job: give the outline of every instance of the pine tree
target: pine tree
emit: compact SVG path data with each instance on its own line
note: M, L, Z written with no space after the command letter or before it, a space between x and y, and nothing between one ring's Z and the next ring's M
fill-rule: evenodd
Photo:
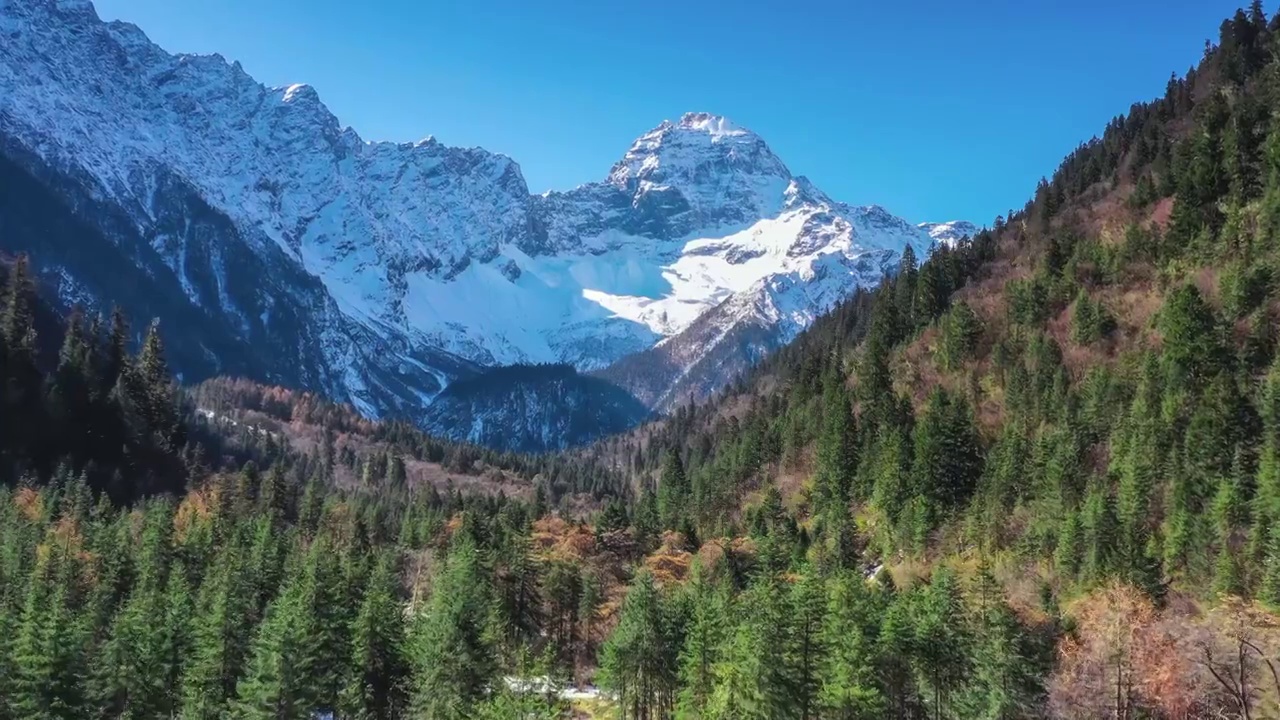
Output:
M410 701L411 711L415 716L433 720L460 720L470 717L474 708L496 680L496 643L491 625L494 607L490 584L481 567L480 552L470 537L460 534L451 547L445 566L436 580L428 605L415 619L411 637L411 663L412 667Z
M575 645L577 629L576 619L582 587L582 579L577 564L564 561L554 561L545 566L542 585L544 602L544 633L555 652L569 657Z
M819 695L821 687L821 662L830 649L826 646L827 636L822 632L826 621L827 602L825 582L811 571L801 576L800 580L791 586L789 615L792 626L792 657L788 663L794 668L792 696L801 720L817 717L820 708Z
M913 328L917 327L915 312L918 272L916 255L912 246L908 243L904 248L899 263L898 272L893 280L894 288L894 297L897 314L904 326L908 328Z
M687 511L690 493L690 487L683 463L678 452L674 450L669 450L664 461L658 495L660 523L663 528L671 530L679 527L681 519Z
M722 645L726 637L730 600L728 588L708 578L700 563L695 560L687 590L691 614L679 658L679 679L680 689L676 711L677 717L693 719L702 717L707 709L714 686L713 669L721 656Z
M829 376L823 396L822 410L823 426L818 441L814 481L815 509L817 514L836 513L847 513L854 476L858 465L856 427L851 408L842 380L837 372Z
M1247 520L1247 507L1242 486L1245 473L1241 449L1237 449L1232 475L1221 478L1212 506L1215 527L1217 554L1213 586L1216 593L1230 595L1242 595L1245 589L1245 580L1237 552L1235 540L1237 531Z
M648 553L657 546L661 529L661 521L657 494L646 484L637 503L633 519L633 526L637 544L641 552Z
M84 654L87 643L87 628L75 614L72 593L72 574L75 570L70 563L65 544L52 550L58 557L39 564L28 584L28 592L11 647L11 664L13 675L6 689L6 705L15 718L38 720L71 720L84 717L88 711L84 688L87 660Z
M1119 567L1126 573L1136 572L1143 563L1143 556L1148 538L1149 511L1158 473L1161 468L1161 453L1164 447L1158 403L1160 389L1159 380L1150 355L1127 416L1112 437L1113 468L1120 476L1116 500L1117 541L1116 554Z
M1199 385L1210 370L1217 367L1221 357L1221 350L1216 319L1211 308L1194 285L1188 284L1177 289L1169 296L1161 313L1159 325L1163 341L1161 354L1170 374L1169 379L1170 384L1188 382Z
M579 600L577 619L580 629L578 635L580 639L580 645L578 652L579 658L585 658L593 647L598 609L601 601L601 589L599 580L591 573L583 573L582 590Z
M981 323L971 307L967 303L959 302L952 306L941 322L941 337L938 349L939 362L945 370L958 370L964 361L972 357L981 333Z
M156 708L159 716L168 717L176 715L181 703L181 677L182 669L191 651L191 643L189 621L195 611L186 568L180 564L174 564L169 571L165 591L163 614L159 621L161 625L159 644L160 669L158 682L163 689Z
M4 405L0 407L0 424L5 430L0 436L0 461L8 455L12 458L30 460L31 451L36 447L42 428L41 376L37 367L36 348L36 333L34 323L35 291L26 256L19 256L10 271L0 324L0 333L6 353L0 359L0 399L4 399ZM0 469L8 469L0 462Z
M825 651L820 671L822 716L843 720L869 720L886 717L887 706L876 677L876 608L864 579L856 573L845 572L829 582L828 607L822 632Z
M89 340L85 335L80 315L77 311L70 318L59 355L58 365L49 387L47 401L52 427L57 435L60 445L71 457L79 459L90 446L88 422L93 418L93 394L97 380L92 375L92 360Z
M148 512L141 546L136 560L137 576L128 598L112 620L107 640L98 652L93 672L97 706L109 716L149 717L161 715L168 706L168 662L166 637L167 625L156 620L166 616L166 598L164 576L167 570L168 534L171 521L168 506L157 502Z
M108 333L102 365L99 375L101 384L98 395L107 396L115 386L128 360L129 329L122 310L117 306L112 310L110 328Z
M533 641L540 634L544 624L541 581L538 567L534 562L528 540L524 535L517 535L510 540L505 557L506 562L498 574L498 587L509 647L514 648Z
M897 403L892 384L892 379L888 365L889 345L875 335L870 335L863 345L861 357L856 367L856 380L857 398L862 408L862 419L864 426L878 427L892 423L896 420Z
M919 704L912 669L913 658L918 651L914 615L918 592L895 594L881 617L875 655L882 659L878 670L883 684L889 717L927 717Z
M1072 338L1077 344L1087 345L1096 342L1109 334L1114 328L1114 320L1101 303L1093 300L1085 290L1081 289L1073 306L1072 319Z
M1115 520L1110 497L1100 481L1096 478L1091 481L1082 507L1080 520L1083 554L1082 575L1087 582L1097 582L1112 570L1112 557L1115 540Z
M939 718L950 711L952 693L961 687L969 671L969 638L963 616L964 608L957 581L951 570L943 568L936 571L918 606L915 625L917 651L914 657L918 682L925 691L923 695L927 706L931 706L934 717Z
M192 620L191 653L183 670L181 716L195 720L215 720L227 714L227 700L234 695L249 639L243 619L249 615L244 589L233 547L222 551L201 587Z
M756 720L797 718L801 710L794 701L796 679L794 649L790 636L790 624L785 601L785 592L777 576L767 575L756 580L736 605L737 621L726 642L720 660L714 665L716 684L704 717L725 720L736 718Z
M1269 541L1265 555L1262 580L1259 590L1259 599L1273 608L1280 609L1280 523L1270 527Z
M1259 236L1261 240L1273 243L1280 238L1280 117L1272 115L1263 146L1262 161L1263 196L1259 221Z
M1082 529L1080 515L1072 510L1067 510L1063 517L1056 542L1055 557L1055 563L1059 573L1070 581L1074 581L1078 576L1080 570L1081 560Z
M925 263L919 271L916 288L916 295L914 304L916 325L922 325L931 322L941 314L946 306L948 292L945 288L938 261L930 261Z
M1034 717L1043 706L1045 692L1041 678L1047 670L1046 663L1038 658L1017 618L1004 599L1003 592L984 565L979 570L975 630L971 655L972 663L971 674L956 702L960 717L989 718L1011 718Z
M249 664L237 687L236 716L248 720L282 720L308 716L323 709L312 682L317 658L314 653L313 634L318 628L311 610L309 597L315 590L308 585L314 580L305 576L293 582L270 604L249 652Z
M669 637L662 599L650 573L642 569L636 576L628 591L617 626L601 650L600 671L602 684L616 694L622 718L634 720L656 720L667 716L673 707L677 688L677 653Z
M941 389L935 389L930 395L922 415L915 429L914 441L915 451L912 473L915 495L924 500L925 524L932 525L942 513L956 507L969 498L982 471L982 457L970 409L964 401L953 397Z

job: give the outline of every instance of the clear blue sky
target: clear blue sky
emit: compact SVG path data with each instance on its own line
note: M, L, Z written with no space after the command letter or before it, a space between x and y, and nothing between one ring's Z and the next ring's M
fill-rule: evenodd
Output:
M449 145L481 146L518 160L533 192L563 188L602 178L635 137L665 119L696 109L722 114L762 135L789 167L840 200L860 204L878 203L913 221L962 218L984 223L1025 201L1040 176L1050 174L1064 155L1135 101L1161 95L1171 71L1185 72L1238 3L1224 0L923 0L891 4L864 0L741 0L737 2L622 2L613 0L183 0L96 0L101 17L133 21L169 51L222 53L268 85L309 82L344 124L352 125L364 138L406 141L433 135Z

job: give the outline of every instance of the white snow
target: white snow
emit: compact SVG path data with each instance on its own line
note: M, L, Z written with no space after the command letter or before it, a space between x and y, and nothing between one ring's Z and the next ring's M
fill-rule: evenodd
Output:
M308 85L302 84L294 84L285 88L282 101L286 103L292 102L309 89Z
M925 231L938 243L953 246L965 237L971 238L979 232L979 228L971 222L963 221L952 221L937 223L921 223L917 226Z

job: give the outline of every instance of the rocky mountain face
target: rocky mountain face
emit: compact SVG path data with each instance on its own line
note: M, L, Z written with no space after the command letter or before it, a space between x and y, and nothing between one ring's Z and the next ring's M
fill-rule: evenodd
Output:
M100 21L88 0L0 0L0 169L6 181L0 199L0 250L29 252L63 303L102 308L118 303L139 323L159 316L179 369L189 380L231 373L324 392L373 416L398 415L426 421L426 408L448 385L490 367L523 363L565 363L618 382L654 409L706 393L794 335L857 285L875 283L908 244L922 255L933 242L951 242L974 229L965 223L911 225L878 207L851 206L833 200L786 167L759 136L718 116L693 112L639 137L601 182L532 196L515 161L484 150L447 147L431 138L415 143L368 142L338 122L308 85L267 88L219 56L169 55L132 24Z

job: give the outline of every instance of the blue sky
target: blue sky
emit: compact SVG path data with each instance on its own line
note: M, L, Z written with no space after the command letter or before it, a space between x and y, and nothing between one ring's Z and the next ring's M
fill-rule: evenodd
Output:
M1040 176L1050 174L1064 155L1132 103L1162 94L1171 71L1185 72L1238 3L1219 0L922 0L909 4L844 0L637 3L612 0L366 0L361 4L343 0L96 0L102 18L134 21L168 51L221 53L270 86L308 82L342 121L368 139L407 141L434 135L446 144L484 147L516 158L534 192L602 179L635 137L667 118L695 109L719 113L761 134L795 174L805 174L833 197L856 204L878 203L913 221L966 218L982 224L1025 201Z

